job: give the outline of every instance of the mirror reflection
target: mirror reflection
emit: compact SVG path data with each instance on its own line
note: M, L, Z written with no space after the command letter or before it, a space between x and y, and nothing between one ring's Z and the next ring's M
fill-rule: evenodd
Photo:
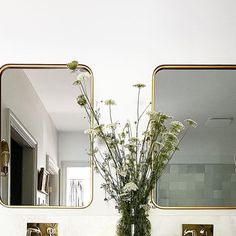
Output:
M73 82L76 78L76 74L71 73L64 65L44 65L26 66L10 66L3 71L1 75L1 140L9 145L9 158L3 156L7 156L2 147L1 164L1 199L4 204L15 206L49 206L86 207L91 202L92 196L92 172L90 164L90 159L87 154L90 144L88 135L84 134L84 130L88 129L90 125L83 110L76 102L76 98L80 93L77 87L73 86ZM91 97L92 95L92 75L86 85ZM78 70L91 72L89 68L81 65ZM3 167L7 160L7 167Z
M204 67L192 66L165 66L156 71L154 78L154 109L174 116L174 119L182 121L187 118L195 120L198 124L198 128L189 130L180 144L179 151L177 151L157 184L157 190L154 194L154 199L159 207L236 207L236 91L236 67L232 66L219 67L215 66Z

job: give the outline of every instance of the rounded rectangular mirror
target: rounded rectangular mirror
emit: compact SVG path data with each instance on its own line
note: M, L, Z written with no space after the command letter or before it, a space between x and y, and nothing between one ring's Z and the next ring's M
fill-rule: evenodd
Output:
M73 83L76 79L76 73L72 73L67 69L66 65L44 65L6 65L2 67L0 72L1 78L1 136L2 144L0 164L1 168L0 184L0 190L1 200L4 205L11 206L26 206L63 207L82 208L86 207L91 203L93 194L93 172L91 166L91 161L87 153L90 148L90 143L89 136L83 132L91 126L83 109L77 104L76 99L80 92ZM78 73L85 71L91 73L91 78L86 81L86 88L93 101L93 81L92 72L86 65L78 65Z
M161 66L156 69L153 76L153 109L173 116L175 120L183 121L189 118L195 120L198 124L197 129L189 129L185 136L179 145L179 149L174 155L158 182L153 196L156 206L162 208L185 209L210 208L236 208L236 66L231 65L227 66L212 66L171 65L167 66Z

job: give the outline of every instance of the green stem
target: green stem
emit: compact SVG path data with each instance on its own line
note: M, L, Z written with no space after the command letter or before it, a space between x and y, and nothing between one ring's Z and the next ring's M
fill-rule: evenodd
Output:
M109 103L109 113L111 125L113 123L112 118L111 105Z

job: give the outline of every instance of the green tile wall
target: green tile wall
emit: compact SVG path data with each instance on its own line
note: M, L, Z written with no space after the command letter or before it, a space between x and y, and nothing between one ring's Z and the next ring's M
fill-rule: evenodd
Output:
M235 166L230 164L170 164L163 173L157 185L157 193L158 205L163 206L171 207L182 206L236 206L236 179Z

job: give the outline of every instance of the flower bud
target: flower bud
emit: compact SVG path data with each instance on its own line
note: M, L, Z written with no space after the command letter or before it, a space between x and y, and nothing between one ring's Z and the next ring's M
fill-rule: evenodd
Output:
M77 69L78 63L78 62L74 60L74 61L71 62L67 64L68 69L73 70L71 71L75 71Z

